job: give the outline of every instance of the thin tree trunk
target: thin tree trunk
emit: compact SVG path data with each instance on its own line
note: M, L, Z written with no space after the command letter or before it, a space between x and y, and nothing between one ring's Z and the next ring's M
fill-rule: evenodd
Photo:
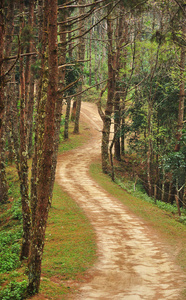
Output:
M121 154L124 155L125 153L125 102L126 96L124 93L124 96L122 100L121 118ZM124 20L124 36L123 41L126 45L128 41L129 40L128 35L128 24L126 20ZM122 50L124 60L123 64L123 68L126 72L127 58L127 48L124 48L123 51ZM126 73L122 76L124 76L124 80L126 81Z
M41 61L41 66L39 74L39 79L37 95L36 108L37 112L36 117L35 138L34 153L32 162L31 181L31 200L32 222L32 227L35 223L36 210L37 202L37 187L38 169L38 165L41 158L40 154L43 142L44 128L44 124L45 110L44 110L46 102L46 97L43 96L43 86L47 84L44 82L45 76L46 48L47 42L47 34L48 12L48 6L43 7L43 0L39 0L38 5L38 14L39 32L38 36L40 45L42 45L41 50L39 57Z
M162 177L163 175L162 182L162 190L161 197L161 201L164 201L165 191L165 172L163 168L163 172Z
M184 115L184 108L185 90L185 86L184 75L185 65L186 47L182 45L181 49L181 53L180 62L179 67L180 65L180 86L179 99L178 118L178 123L177 127L176 140L175 151L179 151L180 149L180 140L182 136L183 123ZM186 22L184 19L183 24L182 33L184 37L186 33Z
M152 192L151 175L151 162L152 146L152 140L151 142L152 136L151 138L152 131L151 126L152 128L152 106L151 99L149 99L148 104L148 142L147 159L147 175L148 189L148 193L150 197L152 196Z
M120 97L119 92L118 94L116 90L116 92L114 104L114 133L116 133L115 141L114 145L115 157L118 161L121 160L120 142Z
M116 90L114 102L114 133L116 134L114 147L115 151L115 157L117 160L121 160L121 155L120 134L121 117L120 112L120 93L121 85L120 87L121 79L120 71L123 66L121 59L123 55L122 47L126 40L126 36L125 27L126 22L124 21L123 14L124 7L123 4L120 4L120 15L117 21L116 32L116 73Z
M51 188L51 193L50 197L52 201L52 195L55 178L55 174L57 162L57 158L59 142L59 138L61 123L62 110L63 100L63 95L59 95L61 96L57 98L57 101L55 109L55 131L54 146L54 150L52 167ZM60 33L61 49L61 53L60 57L59 62L60 65L64 65L66 62L66 39L67 35L66 32L66 28L67 10L65 9L61 10L60 11L60 21L64 21L65 23L64 24L66 25L60 25L60 29L61 35ZM66 68L62 68L60 73L59 74L59 86L60 90L64 88L65 86L65 78Z
M20 163L19 138L19 130L18 113L18 109L19 91L19 85L17 84L18 85L14 85L14 88L12 96L12 104L10 108L10 112L11 118L10 117L11 123L10 133L14 152L14 157L18 175L19 179L19 181L21 181L20 168Z
M29 157L31 157L32 151L32 142L33 122L34 101L34 82L35 82L34 78L34 74L31 69L31 67L35 62L35 57L33 56L28 56L26 60L26 69L25 73L26 89L25 94L26 100L26 104L28 108L28 114L27 119L28 131L27 129L28 134L27 136L28 142L27 140L28 148L28 153ZM32 31L34 27L34 7L35 2L36 1L32 0L29 3L29 18L28 22L31 32L32 36L33 35ZM31 37L29 45L27 48L27 53L32 53L34 44L33 43L33 38Z
M31 217L29 203L28 180L28 160L27 137L27 132L26 119L27 115L25 97L25 81L23 61L23 57L20 57L20 95L20 180L21 178L20 185L20 189L22 206L23 224L23 235L22 242L20 259L22 260L29 256L30 243L31 227ZM21 12L20 21L22 30L24 26L24 15L23 17L24 9L24 1L20 0L20 14ZM23 47L21 47L21 53L23 53Z
M69 127L70 111L71 103L71 98L69 97L68 96L67 101L66 113L65 118L64 133L64 139L68 139L69 135L68 129Z
M5 108L4 97L4 88L5 82L3 66L4 50L4 37L5 33L4 22L4 0L0 0L0 202L3 203L7 201L8 197L8 190L6 178L5 164L4 155L3 156L5 144L4 141L4 131L3 124Z
M92 29L90 32L89 50L89 86L91 86L92 80Z
M102 169L104 173L108 173L109 161L109 155L108 151L109 143L110 130L111 122L111 117L113 110L113 103L115 87L115 76L114 65L113 56L112 49L113 51L112 40L112 22L110 18L111 17L107 17L107 32L109 44L108 49L108 76L109 80L108 81L108 88L107 101L105 111L105 115L103 119L102 143L101 154L102 152Z
M81 105L81 100L82 96L81 95L77 96L76 111L76 112L74 128L74 133L79 133L79 124ZM84 61L85 53L85 41L83 37L80 37L79 43L78 50L78 60L83 61ZM80 36L84 33L85 29L85 26L82 20L79 23L80 31L79 29L79 34ZM78 88L78 92L80 92L82 91L83 79L83 77L79 84ZM80 7L82 8L79 8L79 14L82 15L83 15L85 11L84 7ZM82 5L86 3L86 1L84 0L80 0L78 5ZM81 66L81 73L83 73L83 63Z
M14 153L13 155L13 150L10 131L11 133L11 105L13 105L14 98L13 95L13 91L14 87L12 83L8 83L6 87L6 112L7 112L6 116L5 125L6 135L8 146L8 160L12 165ZM15 4L15 0L11 0L13 1L8 1L7 13L6 17L5 36L5 57L9 57L11 53L14 29L14 17L15 15L14 10ZM4 67L7 72L9 68L11 64L11 63L7 61L5 61L4 66ZM16 80L13 80L14 75L12 74L8 74L8 81L12 82Z

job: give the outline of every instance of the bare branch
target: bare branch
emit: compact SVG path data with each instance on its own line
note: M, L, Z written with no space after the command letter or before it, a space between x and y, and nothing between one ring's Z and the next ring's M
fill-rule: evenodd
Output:
M183 4L180 4L178 0L174 0L178 5L184 14L186 15L186 11L184 10L184 6L181 5Z
M58 6L58 10L69 8L81 8L85 7L84 8L92 6L94 6L101 3L105 1L106 0L98 0L100 1L96 1L92 3L90 3L83 5L77 5L79 4L75 5L64 5ZM73 2L75 2L74 0Z
M79 81L81 77L80 76L77 80L71 83L65 87L63 89L58 91L58 94L62 94L63 93L70 88ZM65 97L64 99L66 99ZM68 95L68 97L69 97L69 96Z
M35 52L30 53L20 54L19 57L29 56L34 55L35 56L39 53ZM14 56L9 57L5 57L4 60L5 61L10 60L17 59L17 55Z

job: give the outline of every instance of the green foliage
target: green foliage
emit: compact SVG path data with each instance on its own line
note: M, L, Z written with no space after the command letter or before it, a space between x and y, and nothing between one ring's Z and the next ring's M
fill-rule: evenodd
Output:
M64 139L64 130L65 118L63 115L61 118L60 132L59 137L59 143L63 141Z
M182 222L185 226L186 224L186 216L181 216L179 220L181 224Z
M164 160L164 168L166 172L172 172L173 176L173 178L178 180L179 181L179 185L181 185L185 183L186 171L186 158L183 152L181 151L177 152L172 152L168 154Z
M13 219L22 220L22 215L21 202L21 198L16 199L18 200L15 199L13 202L11 209L12 216L10 217Z
M80 76L80 65L78 64L74 64L76 65L68 66L66 69L65 78L66 86L67 86L72 83L76 81ZM76 93L77 85L78 87L78 83L77 81L74 85L65 92L66 95L72 95ZM75 59L70 60L72 59L67 58L66 64L67 63L72 64Z
M145 191L142 184L138 182L135 186L135 192L134 189L134 182L132 181L126 180L128 181L121 181L121 180L117 178L116 181L117 184L123 189L135 196L147 202L154 204L156 204L160 209L164 210L173 214L177 214L177 206L157 200L155 202L154 198L148 196ZM183 216L180 220L181 223L186 224L186 216ZM186 214L186 212L185 210L181 208L182 212L182 213Z
M21 35L21 42L22 42L24 46L28 46L30 44L31 38L32 40L34 36L32 31L32 27L30 25L26 24L22 30Z
M27 281L25 280L21 281L23 282L18 282L12 281L7 287L0 291L0 299L3 300L21 300L26 298L26 293Z
M19 266L20 266L19 254L20 250L20 244L17 242L21 240L22 234L22 229L20 228L15 227L15 229L11 229L10 231L4 230L0 232L0 273L3 273L8 272L15 269Z

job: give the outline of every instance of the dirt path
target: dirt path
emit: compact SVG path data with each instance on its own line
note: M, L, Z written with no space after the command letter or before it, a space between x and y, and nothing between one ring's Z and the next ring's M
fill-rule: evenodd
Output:
M98 116L95 104L83 103L82 112L82 117L89 121L89 126L93 128L91 141L82 147L78 149L71 151L59 157L56 177L58 182L83 209L87 215L95 229L97 239L98 255L98 259L95 265L89 272L89 280L81 285L77 294L73 299L85 300L96 299L102 300L111 299L119 299L132 300L145 299L152 300L179 299L179 293L183 284L183 276L165 251L163 246L157 236L153 236L151 232L143 222L125 208L123 204L111 196L95 183L89 176L89 166L93 159L99 155L100 151L100 144L102 123Z

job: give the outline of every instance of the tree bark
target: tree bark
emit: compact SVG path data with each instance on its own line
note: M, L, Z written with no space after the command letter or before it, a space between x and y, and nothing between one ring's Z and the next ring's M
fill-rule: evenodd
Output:
M79 29L80 40L79 38L78 55L78 60L83 61L84 61L85 53L85 42L84 37L81 36L84 32L85 30L85 26L82 20L79 23L80 31ZM78 95L76 101L77 101L76 106L76 112L74 128L74 133L79 133L79 124L81 105L81 100L82 96L80 95ZM82 79L79 84L78 88L78 92L82 92L83 78ZM86 8L82 7L80 8L79 9L79 14L80 16L84 14ZM87 2L84 0L80 0L79 3L79 5L83 5ZM81 65L81 73L83 73L83 68L84 70L83 62Z
M5 123L6 137L8 145L8 160L12 165L14 155L13 152L13 147L11 139L11 121L12 117L11 112L11 107L13 104L12 102L16 100L13 96L14 90L14 86L11 82L16 81L12 79L15 77L14 76L11 71L11 73L6 76L9 78L5 80L11 83L7 83L7 86L5 87L6 91L6 118ZM15 4L15 0L11 0L13 1L8 1L7 13L6 16L5 37L5 56L6 58L10 57L12 48L12 44L14 31L14 18L15 14L14 12ZM8 61L4 61L4 67L6 71L7 72L12 63Z
M4 130L3 125L5 108L4 97L4 88L5 82L3 66L4 50L4 37L5 33L4 22L4 0L0 0L0 202L3 203L7 201L8 199L8 188L6 179L5 162L3 154L5 145L4 140Z
M54 146L54 150L52 167L51 188L51 193L50 197L52 200L52 194L55 178L55 174L57 162L57 158L59 142L59 138L61 123L62 110L63 100L63 94L57 98L57 100L55 110L55 129ZM62 10L60 10L59 15L60 21L65 21L64 25L60 25L60 33L61 51L60 55L59 62L60 65L64 65L66 62L66 50L67 52L66 45L66 36L67 38L66 29L66 22L65 22L67 18L67 11L65 8ZM65 78L66 68L62 68L60 73L59 74L59 87L61 91L65 86Z
M92 80L92 29L90 32L89 50L89 86L91 86Z
M148 123L147 127L148 125L147 131L148 129L148 142L147 159L147 175L148 189L148 193L150 197L152 196L152 192L151 175L151 164L152 146L152 103L152 99L149 99L148 104Z
M28 293L33 294L38 293L40 284L41 269L42 253L43 255L45 233L48 214L51 203L51 185L52 167L54 150L55 128L55 108L57 100L58 78L58 60L57 37L57 0L47 0L44 5L48 7L49 14L48 15L48 59L49 77L46 108L44 137L41 160L39 166L38 182L37 191L38 200L36 209L35 224L34 224L30 258L29 261L29 278Z
M112 50L113 52L112 37L112 22L110 16L108 16L107 19L107 26L108 46L108 88L107 101L105 111L105 115L103 119L102 143L101 153L102 155L102 169L104 173L108 173L109 161L109 152L108 154L109 142L110 130L111 122L111 118L113 110L113 103L115 88L115 73L113 55Z
M68 139L69 135L68 129L69 127L70 111L71 103L71 98L69 97L68 96L67 101L66 113L65 118L64 133L64 139Z
M114 126L115 144L114 142L115 157L117 160L121 160L121 150L120 137L121 133L120 129L121 123L120 102L121 79L120 71L123 66L122 65L121 58L123 53L122 52L122 48L125 42L126 38L125 26L126 22L124 20L123 16L123 12L124 8L122 3L120 9L120 13L119 17L117 21L116 32L116 83L116 89L114 103Z
M28 152L29 157L31 157L32 153L32 141L33 125L33 121L34 101L34 82L35 82L34 78L34 74L32 70L31 71L31 67L35 62L35 57L33 56L28 56L26 59L26 68L25 75L26 89L25 94L26 100L26 104L28 108L27 124L28 128L27 132L28 132L27 136ZM36 1L33 0L29 1L29 16L28 23L30 31L30 36L31 34L29 45L26 52L28 53L32 53L34 48L33 34L34 22L34 14L35 2Z
M43 8L43 0L39 0L38 5L38 16L39 30L38 37L41 48L39 54L39 58L41 61L41 67L39 73L39 79L37 95L36 104L36 109L37 111L36 116L36 120L34 148L34 153L32 162L31 181L31 200L32 222L32 227L35 223L36 210L37 202L37 183L39 163L41 156L40 154L42 149L44 130L45 107L46 101L46 97L44 97L44 88L46 84L45 72L46 66L46 53L47 41L48 33L47 35L48 13L48 7L45 5Z
M178 117L177 131L176 136L176 140L175 151L179 151L180 149L180 142L182 135L183 124L184 116L184 108L185 90L185 82L184 78L185 64L186 48L184 44L181 48L180 65L179 63L180 69L180 87L179 98ZM183 19L182 32L183 37L185 36L186 32L186 21L184 20ZM186 10L184 7L185 11L186 11Z
M31 218L29 198L28 185L28 159L27 136L27 111L26 107L25 88L25 83L24 68L23 57L20 57L20 70L19 68L20 76L20 189L22 206L23 224L23 234L21 250L20 259L22 260L29 256L30 243L31 229ZM24 1L20 1L20 17L21 31L24 26L24 15L23 17L24 9ZM21 48L21 53L23 53L23 45Z

